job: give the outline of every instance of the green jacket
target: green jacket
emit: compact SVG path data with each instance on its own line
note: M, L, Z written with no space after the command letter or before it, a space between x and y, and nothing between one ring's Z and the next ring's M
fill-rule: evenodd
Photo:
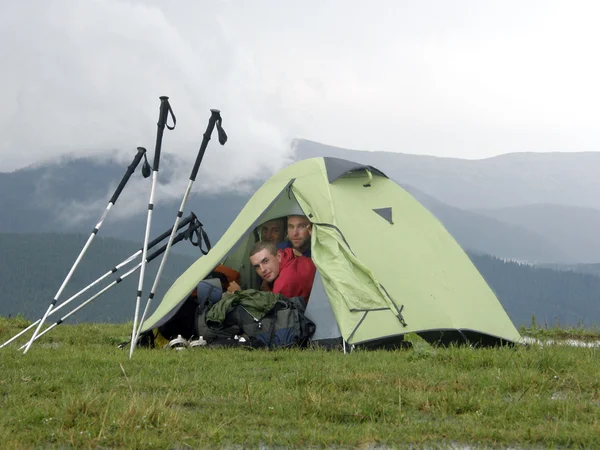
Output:
M282 300L285 298L280 294L275 294L271 292L264 292L252 289L237 291L229 295L224 295L222 299L215 304L206 314L206 322L213 327L217 327L222 326L228 312L237 305L241 305L245 307L247 311L260 321L274 306L278 300Z

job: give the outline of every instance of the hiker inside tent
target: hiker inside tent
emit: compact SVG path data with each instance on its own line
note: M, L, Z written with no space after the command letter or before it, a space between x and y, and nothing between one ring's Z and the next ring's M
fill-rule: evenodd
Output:
M209 277L214 268L221 264L239 273L239 283L244 289L259 290L259 281L249 259L249 253L258 238L253 230L269 220L295 215L307 216L311 224L312 236L310 240L311 258L317 268L305 316L316 328L309 341L322 345L341 346L345 349L378 347L401 343L406 334L414 332L429 343L484 346L520 343L521 337L495 295L461 247L434 216L406 191L375 167L336 158L320 157L296 162L274 175L258 189L210 252L193 263L171 286L153 313L143 324L142 332L155 330L170 320L181 307L193 290Z
M311 257L311 245L312 225L309 218L304 215L291 215L287 217L287 239L282 242L277 246L279 249L292 248L296 250L295 254Z
M277 249L273 242L261 241L254 245L249 256L250 263L262 280L260 290L275 293L280 293L288 298L301 296L308 302L314 279L316 268L311 259L302 255L296 255L293 248Z
M286 219L283 217L279 217L268 221L260 225L260 241L273 241L276 245L284 241L285 235L286 223Z

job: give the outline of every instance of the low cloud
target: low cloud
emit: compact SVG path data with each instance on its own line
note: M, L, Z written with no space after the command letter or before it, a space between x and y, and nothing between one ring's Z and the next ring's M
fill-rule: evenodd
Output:
M0 7L0 53L3 63L0 79L3 89L3 107L0 111L0 171L5 172L65 153L100 156L126 162L140 145L153 152L160 95L169 95L178 123L175 132L165 132L163 150L177 156L183 174L191 168L212 107L221 110L230 139L226 147L219 147L213 137L197 183L201 189L230 188L264 172L275 171L289 162L291 139L304 138L349 148L471 158L483 158L516 151L587 151L600 149L598 118L600 64L594 56L600 32L595 22L600 6L594 1L570 3L554 0L449 3L443 0L426 0L415 3L381 0L376 8L361 0L284 2L258 0L250 2L224 0L209 2L181 0L171 4L156 0L59 0L51 1L1 2Z
M73 0L58 0L52 3L38 2L35 7L6 2L0 8L1 48L6 55L0 80L5 87L4 107L0 111L0 171L8 171L39 161L51 162L60 155L103 157L127 164L140 146L146 147L151 162L153 158L160 96L168 95L177 120L176 130L164 132L163 153L173 155L173 185L159 187L166 196L182 195L207 124L211 108L220 109L229 140L223 148L217 143L216 129L202 164L196 188L208 191L245 185L243 181L278 169L288 163L293 132L279 106L263 101L270 93L264 91L259 72L251 57L229 39L219 20L221 4L203 4L204 13L196 22L198 29L192 34L189 29L174 22L157 6L147 3L124 2L115 0L80 2Z

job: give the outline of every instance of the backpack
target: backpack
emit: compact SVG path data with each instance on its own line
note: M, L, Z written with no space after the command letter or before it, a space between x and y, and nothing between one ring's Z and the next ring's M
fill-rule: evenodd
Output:
M304 315L306 304L303 297L286 298L280 297L270 311L262 317L255 317L244 305L238 304L229 309L221 326L216 327L206 320L206 316L210 308L198 309L196 334L203 337L209 344L216 341L226 339L232 339L236 336L243 336L249 339L252 347L280 348L284 347L305 346L315 330L315 324Z

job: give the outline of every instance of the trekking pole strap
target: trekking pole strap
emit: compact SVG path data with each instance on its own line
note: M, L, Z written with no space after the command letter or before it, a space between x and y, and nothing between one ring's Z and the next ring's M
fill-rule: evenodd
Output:
M198 221L199 226L192 229L192 227L188 228L187 233L187 237L193 245L199 248L203 255L207 255L212 247L208 235L204 229L202 223ZM206 251L202 248L203 242L206 247ZM194 235L196 236L196 243L193 239Z
M221 145L224 145L227 141L228 137L225 131L222 127L222 119L219 115L219 117L216 123L217 128L218 132L218 139Z

